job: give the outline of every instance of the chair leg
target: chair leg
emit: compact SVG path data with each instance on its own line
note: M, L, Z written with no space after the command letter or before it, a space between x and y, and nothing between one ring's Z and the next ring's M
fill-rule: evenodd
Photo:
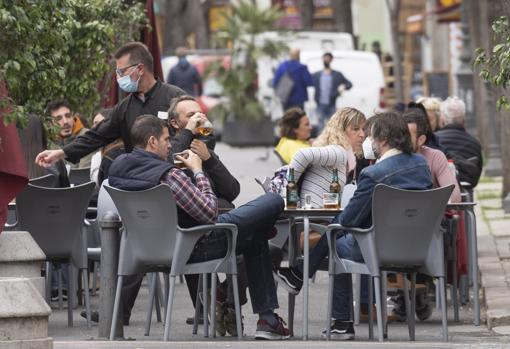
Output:
M147 310L146 320L145 325L145 330L144 334L145 336L149 336L152 316L152 308L153 310L156 294L156 280L155 273L148 273L147 275L149 286L149 304Z
M91 328L91 321L90 316L91 318L90 300L89 287L88 282L88 278L89 274L88 269L83 269L85 270L82 270L83 281L84 289L85 302L86 312L87 324L87 328Z
M412 272L414 273L411 273L411 296L410 294L411 312L410 310L411 317L407 319L411 327L412 335L411 340L414 341L415 339L415 325L416 319L415 321L416 301L416 272Z
M408 283L407 274L404 273L403 276L404 296L405 301L406 311L408 326L409 336L410 340L413 340L412 336L411 321L411 317L414 317L414 314L411 313L411 307L410 300Z
M382 336L386 339L388 336L388 332L387 311L387 272L383 271L382 274L382 278L380 281L381 285L382 309L383 329L384 335Z
M294 334L293 330L294 320L295 299L297 297L294 295L289 293L288 304L288 318L289 330L292 337Z
M159 279L159 273L155 273L154 272L152 277L155 279L154 295L156 315L156 319L158 323L162 321L161 312L161 300L163 297L161 294L161 287Z
M361 279L361 275L359 274L352 274L353 294L354 302L353 300L354 305L353 316L354 323L355 325L359 325L360 319L360 309Z
M441 309L441 301L439 295L440 295L439 284L440 283L436 282L435 287L435 293L436 309Z
M74 271L73 267L70 262L68 265L68 301L67 299L68 307L68 327L73 327L73 315L74 297L76 297L76 290L74 287ZM59 270L59 301L61 304L62 300L61 295L62 291L62 264Z
M445 285L445 281L444 277L439 277L440 293L442 308L441 310L442 314L442 320L443 340L448 343L448 330L447 317L447 313Z
M238 340L241 341L243 336L243 331L241 317L241 307L240 303L239 294L238 283L237 274L232 274L231 277L233 285L234 298L236 317L236 324L238 336Z
M384 326L383 321L383 306L385 306L385 302L382 301L381 294L381 280L379 276L375 276L374 278L374 282L376 301L376 311L378 331L378 336L379 342L383 342L384 338L383 329Z
M163 303L165 311L165 315L166 313L166 309L168 301L169 293L169 275L165 273L163 273L164 279L164 299ZM182 275L179 276L182 277Z
M111 328L110 331L110 339L112 342L115 338L115 332L117 325L118 317L120 302L121 292L123 280L123 276L119 275L117 279L117 285L113 311Z
M185 281L184 280L184 276L183 275L179 275L179 280L182 285Z
M193 334L197 334L198 328L198 321L200 314L200 308L202 304L200 296L200 289L203 277L202 274L199 274L198 284L197 291L195 306L195 314L194 319Z
M208 337L209 326L208 307L208 299L207 274L203 274L202 283L203 291L202 298L203 312L204 332L204 337Z
M46 281L45 295L47 304L50 305L51 301L51 289L52 287L51 282L52 278L51 275L52 271L51 262L46 261L46 268L45 283Z
M211 330L212 334L208 334L214 338L216 337L216 292L217 274L212 272L211 277L211 281L212 279L211 286Z
M335 275L331 274L329 275L328 296L327 313L326 320L326 335L328 342L331 338L331 328L332 308L333 302L334 280L334 276Z
M58 286L58 305L60 311L63 307L63 301L62 282L62 265L60 265L60 269L59 267L57 274ZM69 296L68 294L68 298L69 300ZM72 309L72 305L70 308Z
M175 275L171 275L170 278L170 284L168 302L166 308L165 324L164 337L164 341L168 341L169 339L170 333L171 319L173 302L174 294L175 287L176 277ZM194 315L197 316L197 314ZM198 308L198 303L197 306Z
M456 262L457 258L456 255L456 251L454 248L452 265L451 270L452 268L452 276L451 295L454 311L454 320L455 322L459 322L459 311L458 290L457 273L456 266Z
M373 306L373 281L374 281L371 275L368 275L369 279L368 286L369 284L368 304L369 334L369 339L373 340L373 312L372 314Z
M92 277L93 275L92 282L92 290L91 295L94 296L96 295L97 285L98 274L99 262L95 261L93 263L93 270Z

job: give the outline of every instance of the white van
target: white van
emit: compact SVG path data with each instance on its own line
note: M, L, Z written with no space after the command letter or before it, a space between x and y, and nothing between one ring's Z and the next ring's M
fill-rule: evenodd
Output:
M382 68L378 58L374 53L365 51L340 51L330 51L334 57L331 65L332 69L339 71L353 84L352 88L345 92L336 100L336 108L349 107L353 107L359 109L369 118L375 112L384 110L384 106L381 99L385 86ZM311 74L320 71L324 68L322 57L326 51L320 50L316 50L312 51L302 50L301 53L300 61L307 66ZM263 94L259 95L261 99L264 103L273 120L277 120L283 115L283 111L279 102L274 94L274 91L264 87ZM317 124L317 117L315 114L316 104L314 98L314 88L309 86L308 90L309 100L305 104L305 109L313 124ZM267 74L269 70L267 66L261 69ZM259 70L259 78L263 78L261 76Z

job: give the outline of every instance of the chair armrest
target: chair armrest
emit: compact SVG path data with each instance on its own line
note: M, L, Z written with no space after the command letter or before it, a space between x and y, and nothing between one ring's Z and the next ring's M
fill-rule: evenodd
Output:
M329 249L329 255L330 263L333 263L334 259L339 260L340 258L336 250L336 235L342 232L350 232L356 234L365 234L370 233L373 229L373 227L366 229L351 227L345 227L339 224L329 224L325 233L327 238Z
M237 227L235 224L225 223L215 223L217 224L206 225L202 225L190 228L178 228L176 246L175 245L174 258L172 264L172 269L179 273L187 262L196 244L200 238L211 231L218 230L224 230L226 234L228 246L224 260L230 258L233 250L235 254L237 238Z

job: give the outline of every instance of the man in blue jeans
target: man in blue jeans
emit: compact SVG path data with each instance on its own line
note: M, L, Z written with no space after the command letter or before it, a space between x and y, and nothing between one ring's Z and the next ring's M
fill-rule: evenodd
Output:
M377 184L382 183L402 189L423 190L432 188L432 183L430 171L426 161L422 156L414 154L409 132L407 125L401 114L393 111L376 115L369 119L369 135L363 144L363 151L366 159L377 159L376 164L365 168L360 174L358 181L358 186L352 198L341 214L337 215L332 223L338 223L347 227L369 228L372 224L372 214L371 209L373 190ZM331 338L346 340L354 339L354 330L350 313L351 307L350 300L352 295L351 274L340 274L335 276L331 330ZM281 283L289 292L296 294L300 291L303 281L303 267L302 263L294 267L278 269L276 273ZM362 262L363 260L360 249L353 235L349 233L338 237L336 241L337 251L340 257ZM328 256L328 244L325 234L315 248L310 251L310 278L317 271L323 259Z
M316 110L319 120L318 126L319 132L323 129L325 124L336 111L336 100L344 90L349 90L352 86L352 84L342 73L331 68L331 63L333 59L333 56L329 51L323 55L324 70L317 72L312 75L313 84L315 91L314 98L318 108Z
M236 253L243 255L245 261L248 283L253 311L259 315L255 338L272 340L289 338L290 334L283 321L274 311L278 306L276 291L272 271L272 264L269 252L267 237L284 208L284 202L278 194L266 194L244 205L225 213L218 215L218 199L212 190L210 182L203 172L201 158L190 150L184 151L184 155L176 156L193 174L193 180L180 169L166 161L170 148L168 129L163 121L152 115L144 115L137 118L131 130L131 137L134 147L132 152L117 157L111 166L109 173L109 182L111 186L125 190L145 190L162 183L170 187L177 206L179 226L186 228L203 224L226 223L236 224L238 228L237 247ZM227 250L226 234L218 231L208 233L198 241L188 262L197 262L224 257ZM123 309L124 320L128 319L138 292L138 288L127 294L123 291L121 297L129 297L128 309Z

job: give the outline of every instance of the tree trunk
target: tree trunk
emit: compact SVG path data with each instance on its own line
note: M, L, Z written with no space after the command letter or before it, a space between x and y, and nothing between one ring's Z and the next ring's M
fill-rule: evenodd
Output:
M174 54L176 48L180 46L186 46L186 36L183 23L183 13L185 8L186 2L185 0L174 0L166 2L166 9L165 28L163 44L163 50L164 54Z
M399 20L400 4L400 0L385 0L390 14L392 42L393 57L394 67L395 87L395 91L397 102L405 102L404 99L402 79L402 56L400 51L399 28Z
M344 32L348 33L353 34L353 24L352 17L351 0L337 0L335 1L331 1L331 6L333 7L333 11L335 24L335 30L339 32Z
M302 24L302 29L305 30L312 30L313 28L313 17L314 9L313 0L301 0L299 6Z

